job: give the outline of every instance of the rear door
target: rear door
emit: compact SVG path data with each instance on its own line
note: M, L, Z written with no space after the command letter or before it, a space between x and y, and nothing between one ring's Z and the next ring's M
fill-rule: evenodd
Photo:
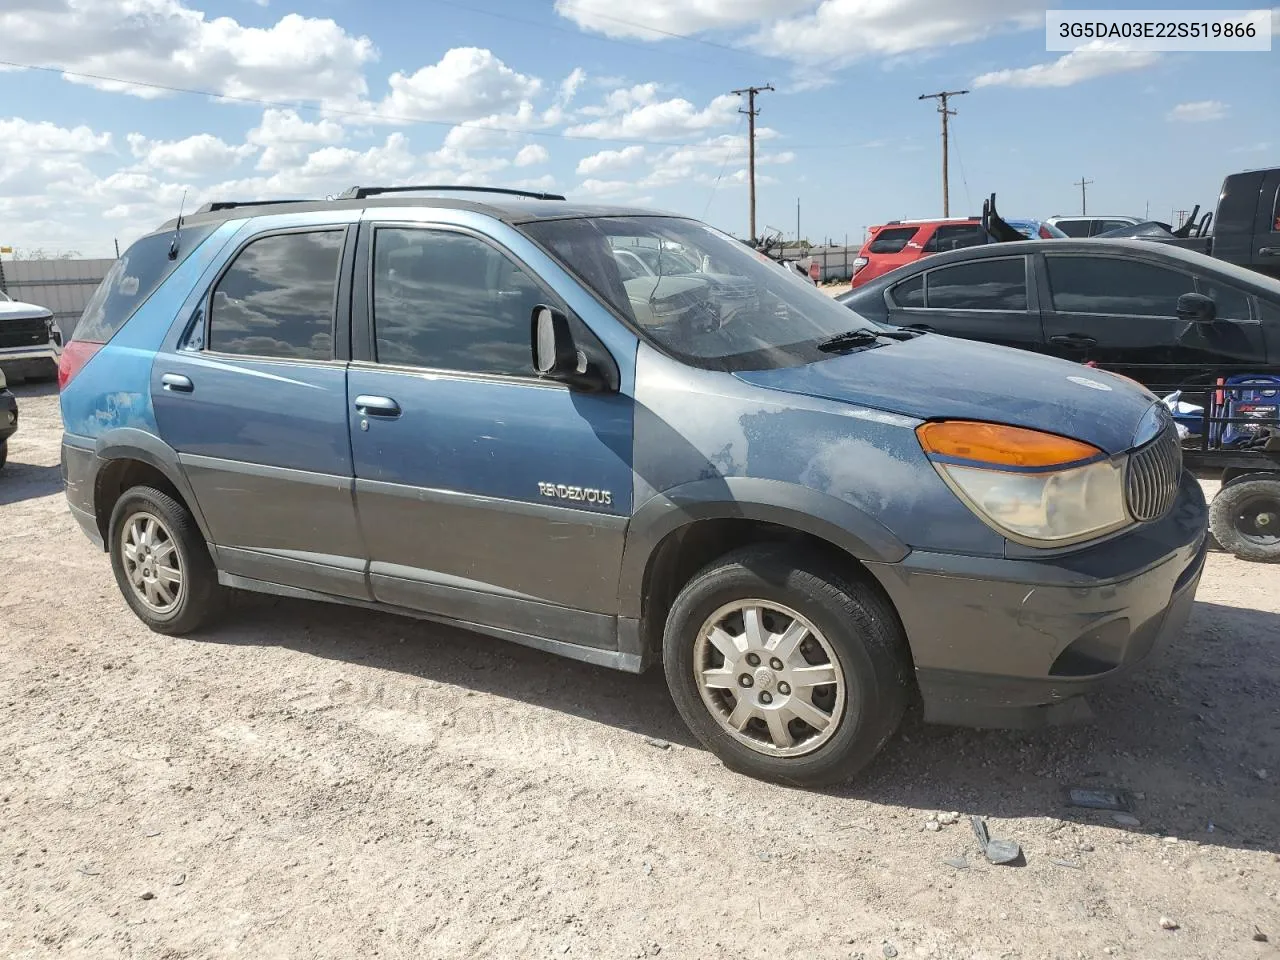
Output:
M889 322L912 328L1034 351L1042 351L1043 343L1039 311L1028 281L1028 262L1025 255L979 259L935 268L891 288L889 300L893 305Z
M928 254L944 252L980 245L984 242L980 225L976 222L938 224L923 245L923 253Z
M1154 387L1202 381L1213 366L1263 362L1266 356L1260 326L1252 314L1249 295L1208 278L1200 281L1181 267L1122 256L1081 254L1044 254L1044 327L1049 350L1056 355L1079 362L1091 361ZM1179 295L1200 291L1215 298L1221 320L1210 327L1179 320L1175 311Z
M583 393L536 377L532 368L530 334L532 312L539 303L568 309L523 262L485 236L452 225L372 223L363 224L348 403L360 520L370 554L370 582L379 601L492 627L599 647L616 644L617 583L631 496L632 399L623 393ZM594 341L588 328L572 319L580 342Z
M340 267L354 254L354 228L334 224L261 234L240 246L212 284L175 349L158 353L153 366L151 394L162 437L177 451L217 548L220 569L230 574L356 598L368 598L364 575L365 554L356 524L352 493L354 482L346 413L346 309L338 309L350 284Z

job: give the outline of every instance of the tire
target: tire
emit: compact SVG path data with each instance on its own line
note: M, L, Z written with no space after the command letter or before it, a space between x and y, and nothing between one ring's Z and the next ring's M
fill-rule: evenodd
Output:
M109 526L109 543L112 569L121 592L134 613L152 630L166 635L184 635L212 622L225 606L225 596L203 537L188 509L167 493L141 485L124 492L113 509ZM175 583L168 571L178 571L181 583ZM153 531L149 542L145 531Z
M1240 559L1265 562L1280 562L1280 479L1269 477L1237 481L1222 488L1211 503L1209 511L1210 532L1223 548Z
M0 441L0 470L4 467L7 462L8 448L8 441L7 437L4 441Z
M676 598L665 625L663 645L665 676L676 707L693 734L729 768L762 779L795 786L816 787L848 780L869 763L897 729L910 698L912 671L904 633L893 607L874 582L840 571L819 556L776 545L761 545L732 552L697 573ZM772 668L772 656L753 664L746 613L729 612L725 632L731 633L742 623L732 667L707 628L727 611L747 600L759 600L766 610L760 622L770 641L784 640L794 626L806 638L779 671ZM804 699L831 718L823 730L789 713L805 707ZM812 676L800 677L799 670L835 668L841 683L815 687ZM756 715L741 728L735 718L741 697L752 697L743 709ZM705 670L722 689L710 688L696 678ZM741 687L748 675L752 686Z

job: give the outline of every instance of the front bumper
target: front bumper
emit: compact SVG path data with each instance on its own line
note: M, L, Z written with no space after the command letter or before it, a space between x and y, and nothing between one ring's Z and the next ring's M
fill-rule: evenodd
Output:
M0 363L46 360L56 363L60 360L61 348L55 342L50 341L46 343L20 347L0 348Z
M915 552L897 564L869 564L897 607L911 647L927 721L977 727L1032 727L1089 717L1089 710L1079 696L1124 673L1151 656L1181 632L1189 616L1206 556L1207 507L1198 483L1184 471L1177 502L1164 517L1089 548L1045 559L978 558Z
M17 402L15 396L7 389L0 389L0 442L4 442L18 430L19 416Z

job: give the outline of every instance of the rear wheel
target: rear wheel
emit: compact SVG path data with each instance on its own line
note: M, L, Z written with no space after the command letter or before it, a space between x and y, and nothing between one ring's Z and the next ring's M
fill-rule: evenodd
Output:
M191 632L211 621L222 609L225 597L202 535L186 507L163 491L148 487L134 487L123 494L113 509L110 524L111 561L117 583L126 601L140 619L156 632L179 635Z
M1222 488L1211 504L1209 513L1211 533L1222 547L1242 559L1267 562L1280 561L1280 480L1269 476L1256 479L1238 481Z
M896 730L906 706L911 678L905 640L896 615L875 584L845 575L822 559L781 547L771 546L738 550L704 569L681 591L669 614L664 637L664 663L667 681L677 708L693 733L729 767L757 777L795 785L817 786L846 780L868 763Z

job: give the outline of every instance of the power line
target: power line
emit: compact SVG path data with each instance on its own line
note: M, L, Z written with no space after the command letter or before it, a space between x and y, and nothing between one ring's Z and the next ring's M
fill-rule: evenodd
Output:
M591 17L606 20L652 33L663 37L691 42L718 49L743 55L784 62L786 58L707 40L696 36L666 31L658 28L617 17L592 11Z
M294 103L220 93L212 91L68 70L54 66L30 64L0 59L0 66L51 73L77 78L206 97L233 102L280 109L312 111L321 115L337 116L380 121L409 125L423 125L472 128L501 133L575 141L634 144L660 146L692 147L698 145L691 142L583 135L532 129L520 129L495 126L475 121L459 121L439 120L319 106L305 103Z
M712 185L708 199L702 215L702 219L706 219L715 195L727 169L727 167L733 155L731 149L726 148L724 162L718 175ZM735 139L742 127L742 111L739 111L740 115L736 126L731 137Z

